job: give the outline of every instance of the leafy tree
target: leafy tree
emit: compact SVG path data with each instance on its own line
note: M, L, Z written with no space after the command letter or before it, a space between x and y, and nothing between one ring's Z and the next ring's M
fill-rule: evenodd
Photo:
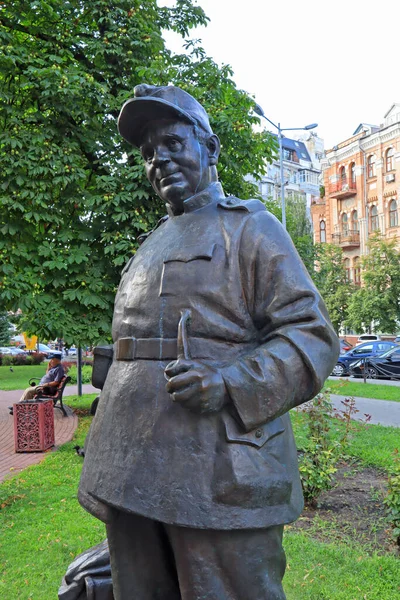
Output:
M313 243L312 230L311 223L307 214L306 199L300 195L295 195L286 197L286 218L287 230L290 235L297 250L311 276L314 277L316 254L316 250ZM282 209L280 199L276 201L271 198L263 201L269 211L280 220L282 220Z
M287 228L294 240L308 236L312 237L312 228L310 218L307 212L306 198L304 196L297 194L293 194L286 197Z
M38 0L34 2L11 0L0 4L0 91L3 102L0 109L0 303L10 309L22 308L24 316L23 329L47 339L63 336L67 344L96 343L109 337L113 303L122 267L137 248L137 236L155 225L165 210L146 181L139 154L118 135L116 122L121 106L132 95L135 84L144 82L164 85L173 82L194 94L209 111L213 128L222 140L221 180L227 192L246 198L254 193L244 177L248 172L261 173L275 146L268 133L254 134L253 124L259 119L250 113L253 101L233 83L230 67L218 67L195 42L188 42L188 54L173 56L164 45L162 29L171 29L186 37L191 29L208 21L203 10L188 0L177 0L175 8L158 7L156 0Z
M349 303L348 316L346 320L347 325L357 331L374 330L389 333L396 333L399 327L400 315L400 254L396 246L396 239L388 240L382 238L380 234L376 233L369 238L368 245L368 254L361 259L363 286L353 294Z
M7 312L3 312L1 313L0 314L0 346L8 346L10 342L10 336L11 330L10 323L8 319L8 315Z
M315 245L316 255L316 268L311 274L326 304L331 321L337 333L345 322L347 317L349 303L356 288L352 283L347 280L347 276L343 261L343 253L341 248L335 245L323 243Z

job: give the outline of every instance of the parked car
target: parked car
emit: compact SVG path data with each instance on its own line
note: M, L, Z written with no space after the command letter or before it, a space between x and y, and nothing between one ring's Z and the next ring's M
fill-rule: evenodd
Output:
M357 340L357 344L363 343L369 341L377 341L381 340L381 337L379 335L373 334L363 334L359 336Z
M51 349L48 345L41 343L39 343L38 346L40 348L35 347L35 349L31 351L33 352L37 352L38 351L42 354L47 358L53 357L57 357L61 359L63 355L62 351L56 350Z
M25 354L27 353L23 350L17 347L1 347L0 349L0 353L3 354L17 355L18 354Z
M39 348L39 352L45 355L47 357L45 358L57 357L61 359L62 357L62 351L56 350L51 349L50 347L44 344L40 343L38 344Z
M338 361L331 374L339 377L351 374L350 373L350 366L358 361L362 358L380 355L394 347L398 348L398 345L393 342L379 341L372 341L370 342L366 342L355 347L343 355L339 356Z
M400 348L397 346L376 357L371 357L357 361L350 366L350 372L355 377L364 377L364 372L366 372L366 377L374 379L376 378L399 379L400 381Z
M348 342L348 341L344 339L340 339L340 353L341 355L353 348L353 345Z
M395 343L400 344L400 336L397 336L394 340Z

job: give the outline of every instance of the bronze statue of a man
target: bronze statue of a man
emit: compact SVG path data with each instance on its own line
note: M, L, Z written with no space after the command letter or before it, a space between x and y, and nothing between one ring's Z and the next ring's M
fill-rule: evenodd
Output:
M338 357L338 340L332 328L325 307L287 233L260 201L225 197L215 171L221 146L204 109L191 95L174 86L159 87L140 85L121 111L118 128L123 137L141 150L148 178L157 194L166 202L168 215L150 235L124 269L116 298L113 323L114 357L103 389L87 445L79 495L81 504L107 524L115 600L282 600L285 556L282 546L283 525L297 519L303 506L296 451L288 411L317 395Z

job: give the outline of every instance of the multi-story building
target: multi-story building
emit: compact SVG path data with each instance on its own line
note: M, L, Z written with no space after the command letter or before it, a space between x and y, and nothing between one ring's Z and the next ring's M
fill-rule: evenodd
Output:
M385 238L398 237L400 242L399 212L400 174L400 104L393 104L386 114L382 125L359 124L352 137L327 150L321 163L325 193L324 198L313 199L311 209L315 242L327 242L336 244L343 249L345 264L349 279L358 284L360 283L360 257L366 253L368 236L378 229Z
M282 137L283 166L285 186L285 197L296 196L304 197L310 218L310 208L313 200L319 197L321 183L320 179L321 171L320 161L324 154L324 141L313 133L309 133L307 138L298 140ZM271 199L280 202L281 192L280 162L278 157L273 163L268 165L267 172L258 183L261 196L265 199Z

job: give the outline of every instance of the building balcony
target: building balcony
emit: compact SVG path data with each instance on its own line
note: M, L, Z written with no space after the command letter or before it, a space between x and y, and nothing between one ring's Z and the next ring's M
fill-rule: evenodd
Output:
M313 197L311 200L311 206L318 205L325 205L326 203L326 202L325 198L323 198Z
M356 182L340 181L329 185L329 195L338 198L344 198L358 194L357 193Z
M349 230L346 232L332 234L332 243L339 246L343 248L355 248L360 246L360 234L358 230Z

